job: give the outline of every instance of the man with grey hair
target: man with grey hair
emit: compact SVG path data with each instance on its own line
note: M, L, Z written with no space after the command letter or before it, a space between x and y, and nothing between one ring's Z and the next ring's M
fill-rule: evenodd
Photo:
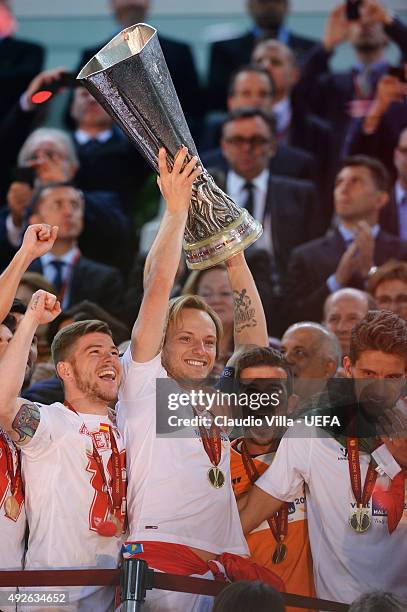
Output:
M341 352L339 344L335 335L320 324L312 322L300 322L291 326L285 331L281 343L281 350L285 355L287 361L291 367L294 375L294 392L299 398L300 408L306 404L311 396L322 391L325 387L326 381L334 376L340 364Z
M7 195L7 205L0 210L0 268L4 268L9 262L20 245L33 192L33 187L41 187L48 184L73 181L79 168L79 164L72 140L66 132L53 128L39 128L31 133L23 145L18 156L18 163L21 168L33 169L33 185L23 176L12 182ZM85 191L85 226L80 242L80 248L87 257L111 265L120 265L117 249L106 248L107 244L122 244L127 241L127 221L121 210L117 196L111 192L99 191Z
M324 306L324 316L323 323L337 338L340 344L343 356L349 353L350 336L353 328L365 315L368 310L374 310L376 306L374 299L367 293L358 289L346 287L335 292L329 295L326 300Z

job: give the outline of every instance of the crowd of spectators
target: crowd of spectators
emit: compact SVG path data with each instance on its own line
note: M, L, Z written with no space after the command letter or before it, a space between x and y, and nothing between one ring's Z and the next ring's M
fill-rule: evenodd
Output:
M211 44L207 86L200 82L189 45L159 35L160 43L202 161L222 189L264 225L263 235L247 252L247 258L261 294L271 338L277 347L287 327L304 320L321 323L336 334L344 352L352 327L375 302L379 308L390 308L405 318L406 281L403 266L407 253L407 26L379 0L363 0L358 20L347 20L345 4L336 6L328 15L321 41L300 36L287 29L289 2L249 0L246 7L253 24L246 34ZM44 47L15 38L11 3L2 2L2 8L10 17L1 42L2 65L0 76L2 92L0 132L2 172L0 178L0 265L3 270L19 248L27 222L47 222L63 228L51 253L37 260L27 274L35 273L34 288L53 288L66 310L84 300L96 303L130 330L142 299L143 263L159 224L163 209L152 172L143 158L84 87L74 87L64 118L65 129L47 128L48 103L34 104L32 95L58 81L66 69L59 68L43 71ZM174 293L196 291L218 309L226 329L219 369L226 361L231 349L231 302L221 267L198 278L188 278L185 263L181 261ZM110 0L111 11L120 29L148 19L149 1ZM356 55L353 64L339 73L330 69L330 59L339 45L347 41ZM91 48L78 50L79 59L75 68L79 70L104 44L103 40ZM390 42L398 46L399 62L390 67L385 54ZM43 355L49 354L48 341L45 334L41 341Z

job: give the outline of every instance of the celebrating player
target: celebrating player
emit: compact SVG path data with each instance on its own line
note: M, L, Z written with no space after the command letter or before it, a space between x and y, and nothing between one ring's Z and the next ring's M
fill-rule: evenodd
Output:
M245 533L249 533L263 521L279 511L284 502L291 502L301 487L305 485L311 549L313 557L315 585L318 596L337 601L351 602L363 592L381 589L406 597L407 593L407 515L405 509L405 469L407 465L407 431L403 415L398 413L399 435L404 427L404 434L394 439L362 436L363 432L348 431L346 436L303 424L294 426L281 441L272 466L260 478L253 487L242 509L241 517ZM366 383L377 385L383 394L384 383L388 384L388 391L397 399L394 391L397 386L399 397L404 383L407 364L407 323L389 311L370 311L352 330L349 355L344 362L347 377L354 378L355 396L366 418L374 417L373 411L380 415L379 422L384 416L376 393L366 411ZM388 392L382 398L387 402Z
M133 329L131 344L123 358L123 380L119 394L118 425L124 435L128 456L128 507L130 539L143 549L141 556L155 569L187 575L213 576L208 567L217 556L226 563L223 553L247 555L248 551L240 523L230 478L230 445L227 437L212 421L209 432L204 426L191 429L190 438L172 436L156 437L156 380L171 378L182 387L183 381L194 379L200 381L210 375L216 358L221 331L219 319L212 309L198 296L183 296L168 303L179 261L193 183L201 171L194 156L188 163L185 146L176 157L172 172L167 169L165 150L160 150L159 159L161 189L167 205L160 228L145 265L144 296L139 315ZM225 262L234 297L235 344L267 344L265 318L256 287L242 255L238 255ZM154 590L147 595L147 610L188 610L210 605L202 596ZM138 548L130 544L124 550L130 553Z
M57 372L64 385L66 403L55 403L50 406L35 404L18 397L24 377L26 363L32 339L38 325L51 322L60 312L60 306L55 296L43 291L37 291L32 298L26 312L0 363L0 424L21 451L29 536L25 567L29 569L116 567L125 518L125 457L120 435L109 417L109 403L115 400L120 379L121 369L118 353L107 325L99 321L83 321L66 326L56 335L51 349ZM111 611L114 589L88 586L69 588L69 612L80 610ZM18 498L9 505L13 509Z

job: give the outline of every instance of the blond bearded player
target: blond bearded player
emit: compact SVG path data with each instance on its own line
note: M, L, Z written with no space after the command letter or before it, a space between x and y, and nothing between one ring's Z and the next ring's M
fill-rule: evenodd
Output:
M120 435L109 418L109 403L116 399L121 370L118 351L113 342L109 328L101 321L82 321L63 328L54 339L52 350L57 372L64 384L66 404L55 403L50 406L32 403L17 397L23 381L26 363L32 339L38 325L49 323L60 313L60 307L54 295L38 290L33 296L24 316L0 363L0 423L9 436L21 450L29 535L25 567L30 569L116 568L124 524L125 502L125 457ZM73 587L68 589L70 604L63 608L71 612L104 612L112 609L114 594L113 589L101 587ZM43 609L48 611L61 609L48 604ZM20 610L32 610L29 606L23 605ZM42 609L42 605L31 608L38 611Z
M167 205L159 231L146 261L144 281L144 296L139 315L133 329L131 345L123 357L123 381L119 392L118 425L125 437L128 459L128 509L130 540L143 549L141 555L153 569L211 578L210 561L225 552L243 556L248 554L230 481L230 442L222 432L215 432L210 445L207 429L194 427L190 438L156 437L156 379L171 378L182 385L182 380L203 379L211 374L217 353L221 327L215 312L196 296L184 296L173 301L169 309L169 299L179 262L193 183L201 170L196 168L197 159L193 158L183 167L187 153L185 146L177 155L172 172L167 170L165 150L160 150L159 159L161 189ZM267 338L264 314L256 287L242 255L238 255L226 263L235 303L235 344L247 343L266 344ZM212 604L206 597L154 590L147 594L146 610L207 610ZM129 555L133 551L129 543L124 550Z

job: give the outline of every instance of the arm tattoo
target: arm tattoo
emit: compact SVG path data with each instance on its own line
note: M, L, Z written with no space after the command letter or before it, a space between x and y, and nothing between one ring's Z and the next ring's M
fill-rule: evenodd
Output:
M32 303L30 307L31 310L35 311L37 309L39 298L39 296L35 296Z
M38 407L32 403L22 404L13 421L12 425L12 429L19 435L19 439L17 440L17 444L26 444L34 435L40 422L40 412Z
M236 333L240 333L243 329L250 327L254 327L258 324L255 318L255 309L252 305L252 301L248 294L246 289L243 288L240 292L235 290L233 294L234 322Z

